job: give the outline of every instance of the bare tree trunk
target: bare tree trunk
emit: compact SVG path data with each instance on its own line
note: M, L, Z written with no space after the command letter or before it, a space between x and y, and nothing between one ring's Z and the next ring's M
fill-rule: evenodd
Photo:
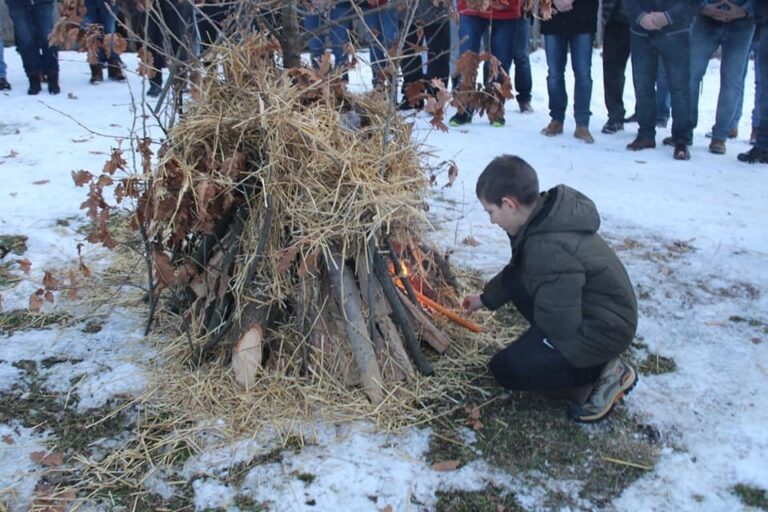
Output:
M299 20L298 5L298 0L285 0L280 11L281 17L281 27L279 39L283 54L283 65L287 68L299 66L303 47Z

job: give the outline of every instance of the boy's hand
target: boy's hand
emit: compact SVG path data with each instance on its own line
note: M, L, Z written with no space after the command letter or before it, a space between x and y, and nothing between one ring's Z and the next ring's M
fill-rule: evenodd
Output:
M483 307L483 304L480 298L480 295L468 295L463 298L462 303L462 307L466 312L471 313Z

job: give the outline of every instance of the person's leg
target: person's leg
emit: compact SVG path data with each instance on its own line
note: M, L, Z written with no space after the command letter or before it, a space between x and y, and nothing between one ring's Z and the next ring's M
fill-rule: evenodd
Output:
M552 390L573 388L594 383L599 376L604 365L586 368L575 368L547 341L543 332L534 324L516 341L494 355L490 362L490 369L497 383L506 389L515 390Z
M638 139L645 141L655 141L655 123L657 110L655 88L659 59L657 48L651 43L650 38L633 34L631 36L631 53L633 76L633 82L636 98L636 114L638 122ZM644 149L640 147L631 149Z
M577 127L581 127L588 128L591 114L590 107L593 82L591 76L593 34L589 33L572 35L569 42L572 68L574 75L575 86L574 91L574 115Z
M681 33L668 36L660 37L658 47L663 63L670 88L672 123L672 136L676 147L690 145L692 141L690 78L690 39L688 33Z
M423 29L415 24L413 24L410 31L406 35L406 43L403 49L403 57L400 64L402 75L402 89L403 99L401 103L401 108L414 107L419 107L419 102L411 103L407 101L406 94L407 89L417 83L422 90L424 84L419 82L424 79L422 61L420 52L417 53L414 48L424 47L424 41L419 39L419 34L423 33Z
M525 17L521 17L517 22L516 37L514 45L514 54L513 58L514 68L514 83L517 94L517 100L522 112L533 111L530 108L530 103L532 99L532 76L529 53L529 46L531 25L529 19Z
M4 41L0 32L0 80L6 80L6 65L4 61Z
M668 82L665 70L659 56L659 61L657 67L658 70L655 82L656 112L656 120L657 126L666 127L670 117L671 105L671 99Z
M545 51L548 71L547 78L547 88L549 100L549 109L551 120L563 125L568 99L564 77L567 55L567 48L568 42L566 36L545 35Z
M331 10L329 15L330 21L333 24L330 30L330 42L332 51L334 55L335 65L336 68L347 68L349 63L349 56L345 53L346 49L345 47L350 41L351 20L350 17L353 16L354 12L349 2L337 2ZM347 79L346 71L343 78Z
M746 86L746 77L749 66L749 55L752 54L754 46L754 36L753 40L750 44L747 54L747 62L743 69L743 76L741 81L744 86L738 99L734 115L729 124L730 131L737 130L743 113L744 101L744 90Z
M478 53L483 35L486 31L489 24L488 20L474 16L461 16L459 27L459 62L468 51ZM462 104L461 98L463 88L473 92L476 84L466 84L466 86L462 83L464 79L458 70L453 78L454 97ZM457 126L471 122L473 113L471 108L465 107L463 112L459 111L451 118L449 122L451 126Z
M48 89L51 94L56 94L60 93L59 80L58 47L54 45L50 45L48 41L48 36L51 32L53 27L54 6L58 7L58 4L46 3L42 3L33 5L33 19L35 24L36 36L38 47L42 55L42 68L48 82Z
M733 121L737 117L736 112L740 107L739 103L743 95L745 70L747 66L749 50L755 26L753 20L736 20L728 24L721 42L722 49L720 75L720 92L718 98L715 123L712 129L712 140L725 141L729 136Z
M14 25L14 32L16 47L22 59L22 64L30 82L29 94L37 94L40 89L40 76L43 71L43 67L37 35L36 23L33 17L33 7L24 5L13 2L14 3L8 3L9 13Z
M389 65L387 51L392 45L396 38L398 27L397 14L394 7L388 7L383 9L377 7L373 9L368 9L364 16L365 23L373 34L373 38L370 42L370 52L371 66L373 74L373 81L374 85L380 82L383 78L382 74Z
M603 38L604 43L603 52L603 73L604 97L609 123L618 123L622 124L626 114L623 101L623 95L625 84L625 74L626 66L630 53L630 32L628 24L614 21L609 21L605 26Z
M302 21L303 30L308 34L309 38L307 42L307 47L310 53L311 62L313 67L317 67L318 63L324 52L325 48L324 38L323 35L318 33L317 31L321 24L321 15L315 12L304 14Z
M754 97L754 103L752 115L752 127L755 132L761 121L761 109L760 107L763 96L763 91L762 82L763 78L761 74L761 70L759 64L760 41L753 41L752 48L753 48L754 70L754 86L755 90ZM754 139L752 136L750 139Z
M450 21L447 16L429 23L425 27L425 35L427 39L428 52L427 75L427 80L440 79L447 88L450 72L450 48L451 44L450 35Z
M760 86L760 101L759 105L760 111L760 123L757 128L756 139L754 147L747 152L738 155L738 160L747 163L761 163L768 164L768 79L764 79L768 76L768 36L763 32L756 56L756 69L758 67L761 79Z
M698 122L698 108L702 79L705 74L710 60L721 41L724 31L724 24L713 20L700 14L696 18L692 27L690 37L690 81L691 121L692 129L696 129Z

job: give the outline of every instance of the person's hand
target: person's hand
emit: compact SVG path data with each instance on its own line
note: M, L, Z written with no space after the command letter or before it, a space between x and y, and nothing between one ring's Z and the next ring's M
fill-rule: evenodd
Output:
M480 295L468 295L463 298L462 303L462 307L467 313L471 313L483 307L483 304L480 298Z
M659 29L663 28L669 24L669 20L664 12L652 12L650 14L652 21L653 25Z
M747 16L747 12L742 6L734 4L730 0L726 0L727 10L723 11L727 15L728 19L727 21L731 21L743 18Z
M654 22L654 18L652 17L651 13L646 13L641 16L639 22L642 28L646 30L651 31L659 30L660 27L657 27Z
M558 12L565 12L569 11L573 9L573 0L553 0L553 3Z

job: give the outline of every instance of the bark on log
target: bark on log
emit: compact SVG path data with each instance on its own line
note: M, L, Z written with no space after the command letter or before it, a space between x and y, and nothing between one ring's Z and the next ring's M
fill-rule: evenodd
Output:
M414 328L422 340L428 344L439 353L443 353L451 342L450 338L433 324L431 320L419 305L414 304L400 293L401 302L409 314L414 323Z
M348 340L352 348L354 359L360 370L363 386L368 397L374 405L383 402L382 379L381 374L373 348L373 342L368 338L366 322L362 312L360 301L360 291L352 271L345 263L340 254L334 252L326 265L331 282L331 289L335 300L344 317L344 325Z

